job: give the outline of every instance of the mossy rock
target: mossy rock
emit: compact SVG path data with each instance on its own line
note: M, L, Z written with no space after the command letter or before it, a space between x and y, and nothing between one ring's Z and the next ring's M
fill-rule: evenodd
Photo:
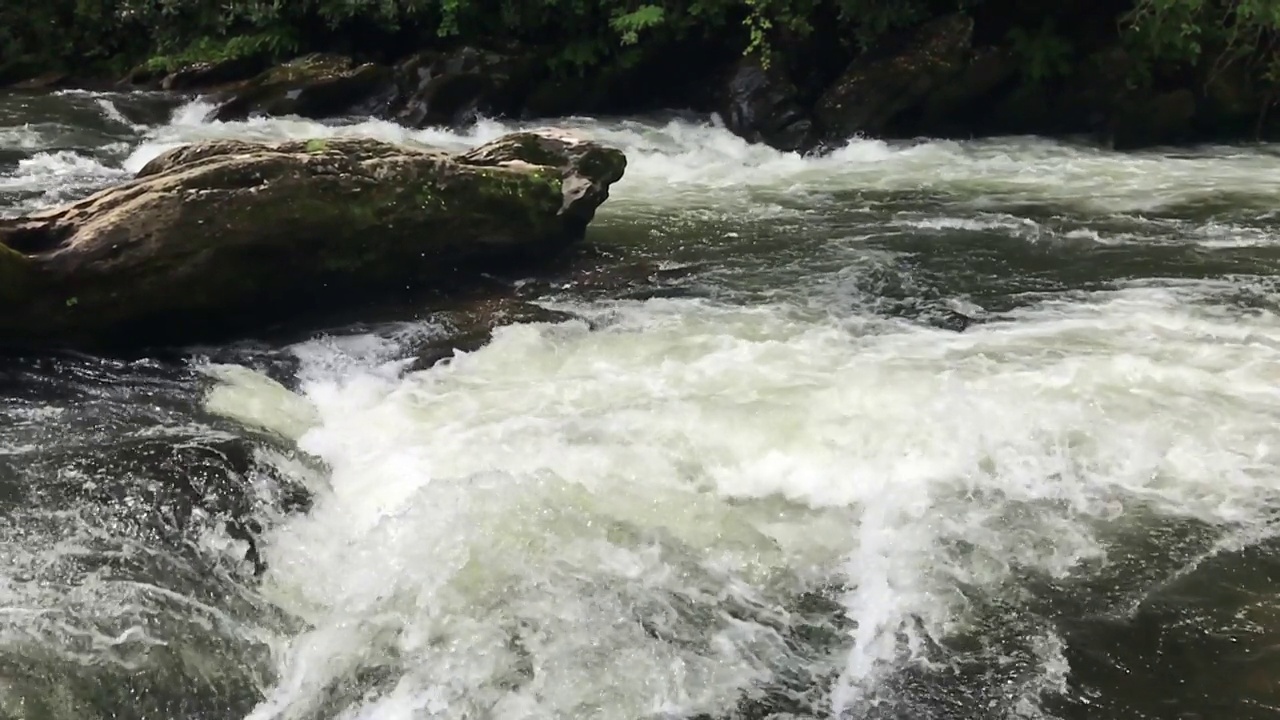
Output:
M369 139L329 139L270 144L230 141L200 143L169 151L146 165L134 180L65 207L0 223L0 298L22 310L0 315L0 337L9 342L86 345L182 342L250 332L294 312L404 289L445 291L490 269L551 258L580 237L626 166L622 152L551 131L513 134L461 155L398 146Z
M268 63L262 54L203 59L168 58L164 57L154 58L130 71L121 82L125 85L179 92L215 88L247 80L260 74Z
M370 108L378 102L377 98L393 92L392 74L390 68L370 63L358 65L346 56L327 54L311 54L267 70L238 88L232 97L221 104L211 114L218 121L233 121L256 115L280 116L293 115L315 119L338 116Z

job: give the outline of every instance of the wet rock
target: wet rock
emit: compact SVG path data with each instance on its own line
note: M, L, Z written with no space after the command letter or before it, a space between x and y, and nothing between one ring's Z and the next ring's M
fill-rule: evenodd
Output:
M260 57L242 57L216 61L192 63L172 70L160 82L161 89L171 91L179 91L203 88L249 79L261 73L267 63Z
M885 133L899 116L918 108L966 68L970 54L973 22L966 14L955 14L939 18L882 44L856 59L818 101L814 112L825 141L840 142L861 133L880 135Z
M406 366L405 371L409 373L421 372L430 369L451 359L460 352L465 353L473 352L483 347L492 339L492 328L479 328L459 331L455 334L450 334L422 345L417 351L412 361Z
M133 88L145 88L158 87L159 83L166 76L167 72L164 68L145 63L133 68L116 84L123 89Z
M449 360L460 352L467 353L478 350L490 342L494 330L504 325L539 323L560 323L575 319L574 314L553 310L509 296L478 299L443 315L453 330L423 344L417 350L414 359L406 369L407 373L423 371Z
M289 627L270 607L253 597L254 576L267 567L258 551L263 534L279 520L310 509L310 495L298 476L322 473L311 460L268 438L235 437L239 429L194 410L189 402L164 393L166 402L183 406L171 425L150 406L158 385L169 386L174 380L169 371L110 372L99 377L90 360L60 376L55 385L67 400L38 405L57 414L47 429L34 429L41 442L0 458L0 495L6 502L6 577L16 581L14 601L43 609L5 627L30 641L3 644L0 653L6 676L0 696L0 716L58 718L185 717L194 707L234 708L240 715L252 710L257 669L271 667L267 648L245 636L238 619L251 618L257 627ZM117 643L79 644L94 632L122 639ZM134 645L140 627L146 627L147 644ZM0 435L16 431L10 422ZM210 616L228 620L211 624Z
M357 65L350 57L330 54L312 54L294 60L264 72L234 91L231 98L224 101L213 111L212 118L219 121L241 120L254 115L284 116L293 115L315 119L338 116L364 110L382 93L387 93L392 72L386 67L370 63Z
M505 168L533 177L546 177L545 171L539 172L536 167L555 169L560 176L559 187L563 201L556 218L557 229L561 234L575 238L580 236L594 216L596 209L608 199L611 185L622 177L626 164L626 158L620 151L553 132L521 132L505 136L459 156L460 161L467 166Z
M375 114L411 127L420 127L436 125L461 126L473 123L479 116L498 117L518 115L531 90L537 67L533 59L468 48L450 52L423 52L404 60L393 69L395 92Z
M689 289L669 284L691 275L697 268L693 266L666 267L645 260L621 262L584 251L557 260L558 269L542 268L538 276L490 287L472 297L456 298L433 310L431 317L447 326L447 331L420 344L412 351L413 359L406 368L407 372L422 371L448 361L459 353L474 352L490 342L495 329L512 324L560 323L583 318L572 313L546 308L536 302L547 297L587 300L600 297L638 299L669 296L682 297L690 294Z
M309 510L311 498L307 477L322 477L320 463L283 439L266 433L250 432L204 410L197 388L209 379L193 371L188 362L128 361L68 353L1 357L0 390L21 407L40 407L58 422L24 424L21 414L0 413L0 444L16 451L0 458L0 494L19 515L34 520L48 512L61 513L74 508L87 512L81 519L100 518L112 537L143 540L151 550L194 551L193 540L210 529L246 542L247 561L260 568L255 546L265 520ZM130 559L144 563L160 555Z
M1121 109L1134 103L1134 91L1129 88L1129 81L1135 67L1135 61L1124 47L1111 46L1090 54L1075 68L1065 84L1054 96L1049 115L1041 121L1042 132L1061 133L1091 133L1105 141L1110 132L1113 119Z
M300 513L308 511L312 501L309 489L256 458L256 452L268 442L263 436L244 440L191 438L173 439L142 439L117 444L105 458L93 458L83 474L129 478L129 482L94 485L89 499L97 504L134 507L141 511L133 519L158 534L170 536L189 532L202 515L220 522L228 536L246 544L245 559L258 575L266 568L258 548L258 539L264 529L255 512L257 503L264 499L253 497L253 476L267 477L275 495L272 499L277 511L286 514ZM273 451L301 462L303 458L288 448L278 447Z
M612 115L645 114L657 111L691 111L702 114L715 111L718 93L707 89L724 81L722 70L738 58L741 48L731 43L700 42L690 39L676 42L643 42L625 49L616 59L586 73L556 72L538 79L534 84L519 115L526 118L578 115Z
M957 333L965 331L977 321L974 317L954 310L944 309L931 318L931 324L940 329L948 330Z
M153 88L176 92L206 89L251 79L263 72L268 64L263 56L245 56L218 60L200 61L178 64L172 67L160 67L150 63L141 65L134 69L118 84L127 88Z
M813 124L802 102L800 91L779 62L770 62L767 67L756 55L743 58L733 66L720 98L718 111L729 130L751 142L761 142L784 151L806 150L813 143Z
M69 85L72 79L69 73L57 71L51 71L34 76L10 85L8 89L20 91L45 91L57 89Z
M1008 50L996 48L983 48L976 51L960 73L926 99L918 116L916 134L939 136L964 135L991 123L991 109L996 96L1017 80L1020 70L1017 58Z
M587 267L577 270L570 276L568 283L575 291L590 296L632 297L635 293L662 289L670 283L692 275L697 266L664 267L652 261L639 260L620 264Z
M118 345L192 341L248 332L297 309L343 303L408 287L448 288L488 269L552 257L579 238L627 164L621 152L553 131L515 133L461 155L400 147L364 138L274 144L219 140L175 149L153 160L132 181L67 206L0 222L0 302L19 311L0 314L0 336L8 343Z
M635 299L664 295L685 296L692 293L682 282L696 273L700 266L691 264L670 266L647 260L627 260L602 253L593 253L585 249L561 258L556 267L544 269L537 278L527 278L519 282L514 295L527 301L550 296L561 297L567 295L582 300L630 298Z

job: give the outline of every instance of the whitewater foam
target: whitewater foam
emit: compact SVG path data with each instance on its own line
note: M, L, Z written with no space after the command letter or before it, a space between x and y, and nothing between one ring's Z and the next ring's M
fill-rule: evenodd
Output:
M268 593L315 628L281 648L283 682L255 717L293 717L330 697L342 677L372 664L396 679L343 706L348 717L411 717L410 708L449 718L495 706L518 717L602 716L645 717L661 708L711 712L789 661L786 647L757 647L771 627L760 618L718 626L718 607L729 588L754 606L775 606L813 581L843 584L845 612L854 625L833 704L856 707L901 663L929 660L936 643L967 628L965 587L993 593L1028 569L1062 578L1107 555L1096 530L1139 510L1211 523L1263 523L1279 458L1268 439L1280 412L1274 374L1280 327L1274 317L1232 318L1189 308L1177 290L1137 288L1023 310L1015 323L956 333L926 330L857 336L846 324L802 320L788 307L735 308L702 301L658 300L576 308L602 325L594 331L581 322L502 328L489 346L430 371L399 378L370 364L364 371L308 345L307 364L345 368L339 373L313 373L302 390L321 420L299 442L333 467L333 490L311 514L280 527L269 545ZM1044 669L1019 702L1028 703L1064 675L1060 641L1048 635L1037 644ZM666 608L679 630L653 639L627 603Z
M566 121L556 121L626 150L629 170L593 226L593 238L661 259L714 265L698 274L712 298L588 303L570 295L553 302L584 319L501 327L489 345L426 371L406 374L415 342L442 329L426 324L314 340L292 348L301 364L296 393L241 367L205 366L217 383L204 409L292 440L323 463L327 476L297 464L316 500L310 512L273 520L260 547L268 568L257 591L298 624L270 629L274 671L251 718L600 717L720 716L781 677L826 691L814 713L864 709L892 694L894 673L963 663L1001 648L946 643L981 632L977 607L1019 595L1029 578L1086 579L1108 563L1118 535L1145 536L1147 524L1194 522L1229 535L1210 550L1221 553L1267 536L1277 504L1280 334L1275 287L1261 276L1204 278L1144 256L1114 277L1089 252L1171 243L1249 249L1274 242L1258 211L1274 205L1280 162L1266 147L1128 154L1035 139L900 143L858 140L822 158L804 158L748 144L712 124L681 120ZM124 163L53 152L29 156L10 191L84 186L120 178L171 146L218 136L270 140L355 135L447 149L471 147L524 124L484 121L468 132L413 130L378 121L317 122L295 118L208 122L209 104L193 102L162 127L147 128ZM1028 669L1009 681L992 716L1037 717L1043 693L1068 692L1067 642L1054 628L1010 611ZM994 322L967 324L960 332L873 312L872 296L890 296L906 308L942 299L959 308L974 287L1006 301ZM1045 254L993 253L972 236L994 236ZM817 631L803 624L814 596L832 604ZM1087 284L1059 270L1092 261ZM1058 256L1046 237L1077 241ZM228 539L215 533L205 541L231 553ZM971 255L955 254L951 243L973 242ZM959 257L959 270L932 264Z
M1116 154L1096 148L1031 138L1005 138L962 143L948 141L902 142L856 139L826 156L807 158L748 143L712 123L678 119L664 121L622 120L609 123L578 118L519 123L484 120L463 133L440 129L415 130L380 120L313 121L299 118L257 118L234 122L209 122L214 105L196 100L176 111L170 124L152 130L124 166L133 172L167 148L198 140L230 137L266 141L323 137L357 136L455 150L473 147L515 129L553 125L569 127L627 152L629 171L605 211L630 215L677 205L691 210L713 208L722 213L752 212L762 204L800 216L807 207L843 200L848 193L863 193L860 202L877 203L876 193L930 193L968 211L1022 204L1066 203L1088 213L1150 213L1230 196L1233 203L1266 208L1280 192L1280 157L1263 147L1254 150L1207 148L1197 152Z
M1005 212L1009 207L1068 206L1093 215L1116 213L1138 216L1202 204L1228 203L1235 207L1268 208L1280 190L1280 158L1267 147L1118 154L1087 146L1027 138L1003 138L962 143L947 141L897 142L857 139L823 157L802 157L745 142L715 124L688 119L599 121L579 118L520 123L483 120L463 133L442 129L410 129L381 120L345 119L321 122L294 117L249 119L235 122L209 121L214 105L200 99L177 108L168 124L147 128L128 122L108 98L95 98L105 118L142 136L134 151L115 169L133 173L165 150L193 141L222 138L274 141L322 137L357 136L452 150L470 148L514 129L550 125L566 126L626 151L630 168L601 217L662 218L675 206L695 217L800 218L812 207L853 202L867 208L917 197L941 201L957 210L956 218L969 218L977 211ZM0 130L0 147L37 148L50 134L38 126ZM119 175L98 173L99 185Z

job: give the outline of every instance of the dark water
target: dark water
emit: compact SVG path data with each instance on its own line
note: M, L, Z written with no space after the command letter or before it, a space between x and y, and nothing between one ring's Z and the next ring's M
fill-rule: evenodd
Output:
M1265 718L1279 713L1277 511L1280 507L1280 330L1275 279L1280 157L1269 145L1123 155L1036 139L896 145L862 141L821 160L782 156L687 119L596 123L565 122L626 150L632 163L577 258L533 278L494 280L493 297L386 307L250 342L127 359L3 356L0 368L0 716L16 718L829 718ZM79 196L120 179L168 145L209 137L284 138L346 133L459 148L503 131L491 124L466 137L357 121L327 125L285 119L206 125L200 107L161 97L0 97L0 213L14 214ZM515 322L485 345L474 318L496 314ZM428 370L418 354L438 359L456 345L468 351Z

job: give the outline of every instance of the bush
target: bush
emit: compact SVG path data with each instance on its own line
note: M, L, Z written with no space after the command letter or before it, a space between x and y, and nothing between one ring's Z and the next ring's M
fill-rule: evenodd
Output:
M1139 0L1122 18L1126 41L1149 63L1161 61L1192 65L1208 62L1217 67L1238 62L1246 63L1257 71L1260 78L1273 84L1280 78L1280 56L1277 52L1280 35L1280 0Z
M817 30L842 39L850 55L871 45L884 34L963 7L993 16L1017 10L1018 24L1004 38L1020 55L1033 60L1027 71L1039 80L1067 73L1075 38L1047 30L1067 6L1052 0L1026 0L1013 6L997 4L1002 0L6 0L0 4L0 74L7 67L113 72L149 59L153 67L164 68L189 61L261 54L277 57L314 50L338 49L375 54L389 49L407 51L447 41L495 45L516 43L557 49L548 61L557 68L583 70L633 57L635 48L701 38L725 38L744 52L764 52L781 36L800 41ZM1079 10L1093 26L1111 30L1117 16L1124 40L1147 65L1203 63L1205 55L1267 65L1260 74L1280 77L1274 49L1280 30L1280 0L1093 0L1092 7Z
M157 67L193 59L212 59L265 50L281 54L322 48L357 27L380 34L498 43L517 42L564 48L558 61L565 65L587 67L619 58L628 46L726 34L741 38L743 49L762 50L778 29L801 35L810 31L810 18L821 9L834 10L851 32L850 37L865 45L882 33L925 17L923 0L287 0L9 0L0 10L0 65L26 57L51 68L140 61L149 57Z

